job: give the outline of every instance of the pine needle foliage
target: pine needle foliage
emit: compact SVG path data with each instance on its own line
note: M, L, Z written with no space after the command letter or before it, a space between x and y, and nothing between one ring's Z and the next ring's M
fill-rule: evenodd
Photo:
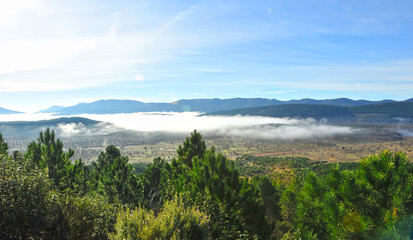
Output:
M370 156L361 160L358 169L354 171L340 170L339 166L332 167L327 175L323 178L318 177L315 173L311 172L307 174L297 198L297 207L295 218L295 231L302 236L315 236L319 239L369 239L381 232L389 234L391 227L401 220L408 213L407 208L411 200L413 179L408 170L408 160L405 154L401 152L392 152L386 150L379 154Z

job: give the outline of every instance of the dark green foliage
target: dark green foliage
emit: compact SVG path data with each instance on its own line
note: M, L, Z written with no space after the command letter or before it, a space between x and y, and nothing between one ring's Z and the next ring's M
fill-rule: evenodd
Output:
M385 151L378 155L374 155L361 160L359 167L356 171L341 171L338 166L332 167L326 177L320 178L312 171L305 177L302 189L297 197L297 208L294 219L296 231L302 234L316 236L320 239L368 239L383 231L388 233L392 231L391 227L403 216L407 214L407 206L412 194L412 176L408 172L408 163L405 155L400 152L396 153Z
M13 150L12 156L13 160L17 162L23 162L24 160L24 155L22 153L17 150L15 150L14 152Z
M187 137L184 143L183 142L183 146L179 145L177 152L178 154L179 160L183 162L185 164L190 168L192 168L192 162L194 158L195 157L199 157L197 158L202 159L205 152L206 148L205 142L202 139L202 135L198 133L194 130L195 131L191 133L191 137Z
M93 189L107 198L110 203L116 202L118 200L125 204L129 204L133 206L137 206L141 203L143 196L143 188L141 183L138 178L134 173L134 169L132 165L128 164L129 159L125 156L122 156L119 149L112 145L106 147L106 151L101 153L97 162L93 164L94 168L92 173L93 179Z
M70 149L66 152L63 151L63 144L59 139L55 140L55 132L48 129L44 132L41 132L37 143L33 142L29 144L28 149L25 155L25 158L36 163L39 168L48 170L49 177L60 190L70 189L77 191L85 191L86 185L86 178L84 172L84 165L81 159L76 160L73 164L70 159L74 156L74 150Z
M92 166L85 166L80 159L72 163L73 150L63 151L63 144L59 139L55 140L54 132L49 130L41 133L38 142L32 142L24 156L17 151L7 155L7 145L0 134L0 146L3 152L0 156L0 239L109 239L241 239L407 239L411 233L413 206L413 168L404 153L387 151L363 159L358 163L332 164L314 161L301 157L284 158L243 156L235 161L228 160L213 147L207 149L201 135L195 130L177 151L178 157L170 163L161 158L155 158L152 164L140 168L138 177L134 168L115 146L108 146ZM286 169L290 176L287 181L271 170L274 166L280 169ZM238 170L244 175L253 177L240 177Z
M30 161L20 162L15 161L11 158L1 157L0 160L0 239L107 239L107 235L108 231L113 231L112 227L116 220L116 213L120 208L115 204L110 205L98 196L78 196L74 195L69 192L62 193L57 190L45 171L38 168L36 164Z
M280 200L280 196L281 194L275 183L271 181L268 177L262 176L257 176L251 179L251 183L258 191L260 200L263 204L263 208L265 212L265 217L267 222L274 228L278 223L278 222L282 220L281 213L281 208L279 204Z
M6 155L7 157L8 153L8 145L4 140L2 135L0 132L0 156L2 155Z
M47 232L51 227L53 223L53 203L51 200L53 193L53 186L49 181L46 175L34 165L28 162L24 165L13 160L7 157L0 157L0 239L17 238L27 239L28 237L41 238L47 236Z
M171 164L166 166L170 179L168 183L167 190L172 197L175 193L181 193L185 195L188 202L196 203L202 211L208 213L211 218L211 234L214 239L233 239L238 238L242 235L253 237L267 238L270 234L271 230L265 218L265 212L259 192L247 179L241 179L232 161L228 161L222 154L216 154L213 147L209 149L205 150L205 145L200 134L194 131L189 139L185 141L184 146L179 148L178 153L178 160L174 159Z
M135 175L139 175L145 171L149 166L150 164L142 162L137 162L139 163L134 163L130 164L132 165L134 169L134 173Z
M159 157L154 159L152 164L139 176L139 178L143 185L144 191L144 205L157 212L161 206L163 201L164 189L164 184L166 180L162 178L164 178L166 174L165 165L166 167L166 161Z
M99 173L100 172L108 165L113 165L114 162L117 157L121 157L121 154L119 149L112 145L106 147L105 152L101 152L98 158L97 162L93 162L94 170Z
M381 222L390 222L405 213L405 207L409 200L412 194L413 177L408 171L408 162L405 154L401 152L394 153L386 150L379 155L370 156L361 160L358 172L359 178L363 180L371 190L371 194L374 198L374 206L380 210L372 213L372 218L374 222L378 224Z
M54 200L54 211L55 219L50 230L50 235L55 239L67 240L76 239L108 239L108 233L114 231L113 227L116 221L116 215L122 208L116 204L109 204L102 198L98 196L77 196L70 194L66 194L64 195L58 195Z
M413 217L411 216L406 216L395 222L387 225L385 229L384 229L379 233L375 235L375 239L382 240L401 240L412 239L413 235L413 228L412 230L413 222Z

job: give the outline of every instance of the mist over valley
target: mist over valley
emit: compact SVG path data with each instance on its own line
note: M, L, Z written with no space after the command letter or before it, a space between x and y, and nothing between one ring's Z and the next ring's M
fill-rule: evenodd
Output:
M123 153L130 157L133 162L140 161L148 162L157 156L161 156L171 160L176 154L176 149L181 141L191 132L195 130L202 133L207 141L228 156L247 154L269 153L286 154L301 150L319 149L320 147L328 147L370 142L384 142L401 140L405 137L411 136L411 126L408 121L400 121L398 123L376 124L329 123L328 119L298 118L239 115L229 116L207 115L197 112L139 112L135 113L101 114L83 114L63 117L50 113L16 114L2 116L0 124L0 131L8 142L11 150L24 151L30 142L37 139L39 132L44 131L49 128L55 131L57 136L63 140L66 148L73 148L76 152L76 157L80 157L88 162L96 160L100 152L110 145L120 147Z

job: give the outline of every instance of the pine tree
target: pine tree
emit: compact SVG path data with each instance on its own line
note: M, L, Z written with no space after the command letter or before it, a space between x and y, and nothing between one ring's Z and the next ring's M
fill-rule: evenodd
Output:
M265 216L265 211L258 190L251 185L248 179L241 179L232 161L230 161L220 153L216 153L214 147L207 149L201 135L195 131L191 135L178 150L178 160L174 159L171 164L165 165L169 175L169 179L166 190L172 198L175 194L182 194L188 199L188 203L194 203L211 216L212 234L212 238L223 239L228 239L244 237L258 237L265 238L269 237L271 228L269 228Z
M105 196L111 203L118 200L125 204L129 204L133 206L137 206L142 202L143 196L143 188L142 184L138 178L134 173L133 165L128 164L129 158L126 156L122 156L119 149L112 145L106 148L106 151L101 153L97 162L93 164L94 168L92 173L93 179L93 188L99 193Z
M4 155L7 156L8 154L8 146L7 142L4 141L3 136L0 132L0 155Z
M202 135L195 130L191 133L191 137L187 137L184 143L183 142L183 146L179 145L177 152L178 154L179 160L186 164L191 169L193 164L192 164L194 157L202 158L205 152L206 148L205 142L202 139Z
M41 132L37 142L31 142L25 155L25 159L35 163L42 169L47 169L49 177L54 183L58 187L62 190L67 189L72 189L79 191L86 188L86 181L84 171L84 165L81 159L76 160L74 164L70 161L74 154L74 150L70 149L65 153L63 149L63 142L59 139L55 139L55 132L47 128L46 132Z

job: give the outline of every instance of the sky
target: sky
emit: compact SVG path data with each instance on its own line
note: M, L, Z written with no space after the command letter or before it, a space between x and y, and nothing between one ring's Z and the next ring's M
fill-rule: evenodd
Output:
M413 0L382 1L378 0L312 0L304 1L290 0L182 1L154 0L148 1L70 0L0 0L0 107L25 112L34 112L55 105L69 106L82 102L90 102L102 99L131 99L147 102L171 102L179 99L208 98L258 97L285 100L306 98L327 99L343 97L373 100L387 99L404 100L413 97Z

